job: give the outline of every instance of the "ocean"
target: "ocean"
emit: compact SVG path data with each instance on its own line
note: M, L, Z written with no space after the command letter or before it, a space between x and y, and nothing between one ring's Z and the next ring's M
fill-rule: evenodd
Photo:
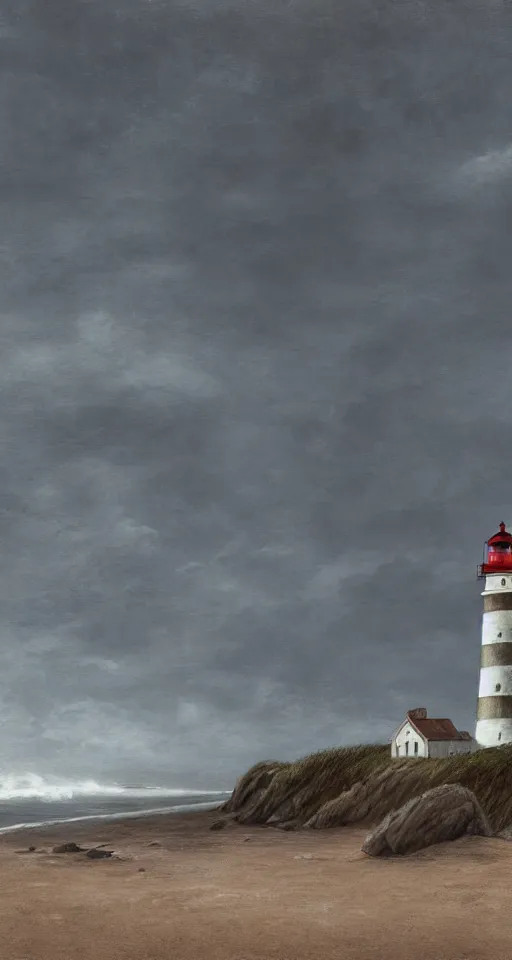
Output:
M115 819L161 813L179 812L196 809L212 809L224 801L230 794L225 791L204 791L179 789L163 786L104 784L92 780L76 781L43 778L33 774L22 777L0 777L0 834L23 827L34 827L52 823L70 823L90 819Z

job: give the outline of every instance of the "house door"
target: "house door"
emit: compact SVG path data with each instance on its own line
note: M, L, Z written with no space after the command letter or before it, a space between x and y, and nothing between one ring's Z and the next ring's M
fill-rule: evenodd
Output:
M406 741L405 744L405 755L408 756L409 752L409 741Z

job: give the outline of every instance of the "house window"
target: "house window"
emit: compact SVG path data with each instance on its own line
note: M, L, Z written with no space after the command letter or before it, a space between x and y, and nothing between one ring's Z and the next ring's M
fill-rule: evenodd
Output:
M409 750L409 741L406 741L405 746L405 755L408 756Z
M498 741L502 740L501 739L501 737L502 735L500 731L498 734Z
M498 682L495 686L495 691L497 692L501 691L501 684L499 683Z
M414 755L417 756L418 754L418 743L416 740L414 743Z

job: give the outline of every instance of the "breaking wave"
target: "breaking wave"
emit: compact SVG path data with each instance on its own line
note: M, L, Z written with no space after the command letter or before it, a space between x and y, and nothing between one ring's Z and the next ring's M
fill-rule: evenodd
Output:
M0 801L26 800L30 799L51 802L71 800L88 797L130 799L140 799L184 797L191 798L204 796L221 795L226 791L213 790L179 789L162 786L124 785L117 783L111 784L101 783L93 779L79 780L67 780L56 777L44 777L31 773L21 775L0 775Z

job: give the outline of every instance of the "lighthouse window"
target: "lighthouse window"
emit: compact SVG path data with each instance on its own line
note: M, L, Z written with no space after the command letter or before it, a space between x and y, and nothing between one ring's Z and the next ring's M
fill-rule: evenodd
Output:
M501 579L501 584L502 586L506 586L506 579L504 578Z
M495 687L495 691L498 692L501 690L501 684L499 683L497 683Z
M501 739L501 735L502 737L501 731L498 735L498 741L502 740Z

